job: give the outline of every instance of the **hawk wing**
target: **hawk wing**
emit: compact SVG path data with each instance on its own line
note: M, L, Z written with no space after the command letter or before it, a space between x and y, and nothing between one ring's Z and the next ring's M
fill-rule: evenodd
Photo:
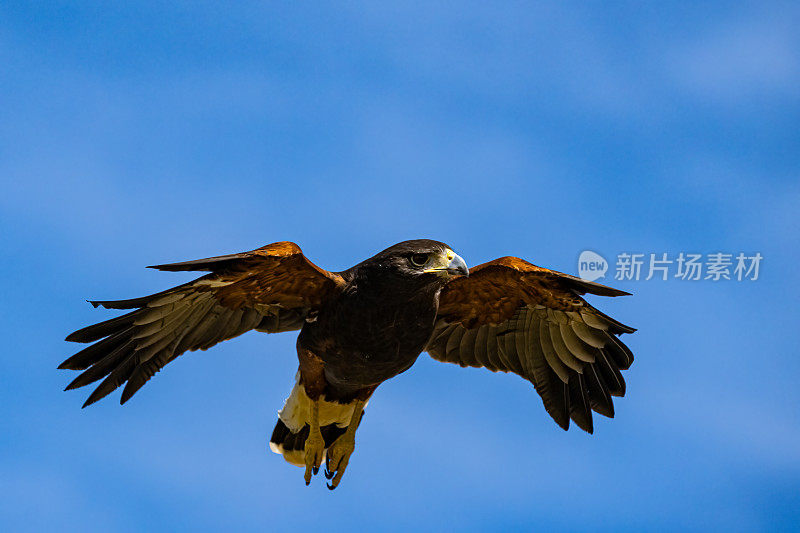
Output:
M300 329L308 312L316 308L339 291L343 281L339 275L321 269L307 259L296 244L289 242L278 242L247 252L191 261L148 267L168 271L206 271L211 272L193 281L153 295L127 300L90 302L96 307L102 306L108 309L134 309L126 314L79 330L69 335L65 340L93 344L63 362L59 369L85 370L67 386L67 390L83 386L105 378L89 397L83 407L94 403L125 383L120 403L125 402L165 365L186 351L205 350L222 341L235 337L253 329L270 333Z
M455 279L443 288L435 330L426 349L435 360L497 371L513 372L532 382L543 401L545 409L564 430L568 429L570 419L587 432L594 431L591 410L609 417L615 416L611 396L624 396L625 383L620 371L629 368L633 361L633 354L617 337L623 333L631 333L636 330L605 315L586 302L581 296L586 293L608 296L620 296L628 293L562 273L539 267L518 258L505 257L472 268L469 277Z

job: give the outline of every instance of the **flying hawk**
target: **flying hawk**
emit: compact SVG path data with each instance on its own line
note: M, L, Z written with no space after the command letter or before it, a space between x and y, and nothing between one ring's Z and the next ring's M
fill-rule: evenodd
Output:
M593 432L592 411L613 418L612 396L624 396L625 383L620 371L630 367L634 355L617 337L636 331L595 309L581 297L585 293L616 297L628 293L535 265L516 257L505 257L468 269L466 262L444 243L429 239L401 242L342 272L327 272L309 261L294 242L278 242L248 252L149 267L166 271L205 271L209 273L193 281L149 296L126 300L90 302L95 306L133 311L72 333L65 340L92 344L63 362L58 368L84 371L65 388L70 390L104 379L83 404L90 405L125 384L121 397L123 404L165 365L188 350L202 350L251 330L272 333L299 330L297 349L299 368L294 386L280 413L269 447L291 463L304 467L306 485L324 462L329 489L338 486L355 446L355 434L368 401L379 384L409 369L423 350L437 360L517 374L532 382L550 416L566 431L572 419L583 431Z

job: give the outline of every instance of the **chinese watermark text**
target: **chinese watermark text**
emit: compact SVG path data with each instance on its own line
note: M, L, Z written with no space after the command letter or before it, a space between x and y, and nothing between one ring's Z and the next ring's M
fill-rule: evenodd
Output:
M763 256L758 252L753 254L717 252L707 254L680 252L676 254L662 253L640 253L624 252L618 254L614 266L614 280L646 280L657 279L661 280L676 279L690 281L708 280L713 281L733 280L738 281L754 281L758 279ZM578 268L579 276L589 282L604 277L609 268L608 262L598 253L586 250L580 254Z

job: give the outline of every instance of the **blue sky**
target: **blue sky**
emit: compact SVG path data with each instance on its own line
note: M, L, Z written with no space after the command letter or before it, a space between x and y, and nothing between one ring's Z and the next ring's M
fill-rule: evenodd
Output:
M800 519L800 420L797 253L800 242L800 10L791 3L538 3L350 2L335 6L306 2L8 2L0 4L0 222L4 245L1 335L7 340L0 364L0 521L13 530L114 530L363 528L601 530L787 530ZM340 489L331 494L319 480L307 489L298 470L267 450L268 437L296 370L294 335L250 334L173 362L122 408L117 395L81 411L85 392L61 392L72 376L54 367L77 348L61 340L72 330L113 315L85 304L87 298L126 298L160 290L189 277L144 270L142 266L251 249L278 240L294 240L319 266L341 270L395 242L420 236L444 240L472 265L504 255L517 255L543 266L575 273L578 254L588 248L611 258L620 252L759 252L765 257L758 281L606 281L636 295L592 303L640 331L625 339L637 356L614 421L596 416L595 435L561 430L549 419L531 385L517 377L438 363L423 355L410 371L380 387L359 430L357 449Z

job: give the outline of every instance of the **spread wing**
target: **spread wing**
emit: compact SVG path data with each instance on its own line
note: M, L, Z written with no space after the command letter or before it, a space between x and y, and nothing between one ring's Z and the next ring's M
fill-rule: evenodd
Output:
M497 371L513 372L532 382L543 401L545 409L563 429L568 430L570 419L590 434L593 430L592 411L611 417L615 414L611 396L624 396L625 382L620 371L629 368L633 361L633 354L617 337L623 333L631 333L636 330L605 315L586 302L581 296L586 293L608 296L620 296L628 293L558 272L538 267L518 258L505 257L472 268L469 277L455 279L443 288L435 330L426 349L436 360Z
M237 336L253 329L270 333L300 329L307 314L340 290L343 280L338 275L319 268L307 259L295 243L279 242L248 252L150 267L167 271L206 271L210 273L193 281L153 295L127 300L90 302L96 307L101 306L110 309L133 309L126 314L79 330L67 336L66 341L94 343L63 362L58 368L84 371L67 386L67 390L83 386L105 378L87 400L83 407L98 401L126 382L120 401L125 402L165 365L186 351L205 350L220 342Z

